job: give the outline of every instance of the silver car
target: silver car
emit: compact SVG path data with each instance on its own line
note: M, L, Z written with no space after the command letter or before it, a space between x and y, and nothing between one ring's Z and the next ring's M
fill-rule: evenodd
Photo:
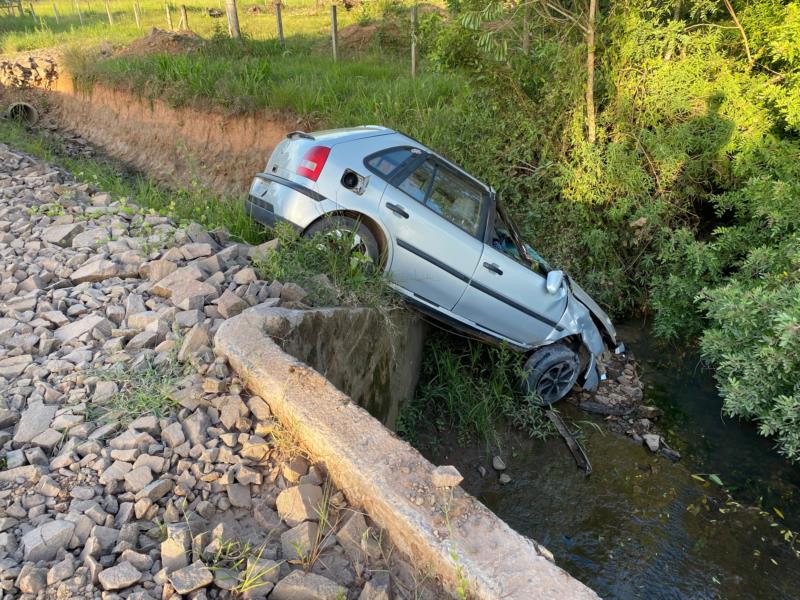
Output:
M459 329L496 344L502 344L527 354L523 388L542 404L551 404L563 398L577 383L592 391L604 375L601 357L608 347L620 352L615 330L607 314L576 284L561 271L552 269L532 248L524 244L514 224L503 209L493 188L478 180L416 140L385 127L365 126L309 133L292 131L274 150L263 173L256 174L249 193L248 206L252 218L271 227L284 220L309 237L320 232L351 233L364 253L387 272L391 285L419 309Z

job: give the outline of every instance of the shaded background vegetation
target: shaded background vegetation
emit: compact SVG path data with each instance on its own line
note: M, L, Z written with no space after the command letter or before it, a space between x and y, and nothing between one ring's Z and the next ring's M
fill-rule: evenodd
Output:
M617 315L636 310L653 313L656 334L680 346L699 342L704 357L715 367L727 414L757 420L764 435L773 435L785 456L800 459L800 180L800 2L781 0L561 0L508 1L450 0L446 11L423 10L418 38L423 58L422 73L415 81L408 76L407 51L410 32L407 8L391 0L367 0L349 19L376 27L372 48L334 64L315 37L292 37L284 49L272 41L246 40L240 44L217 37L193 55L159 54L98 59L84 48L69 53L71 72L87 88L99 81L176 104L212 105L231 111L274 109L294 112L310 127L379 123L400 129L432 146L497 188L532 244L553 263L572 273L597 299ZM592 100L587 103L588 55L594 58Z

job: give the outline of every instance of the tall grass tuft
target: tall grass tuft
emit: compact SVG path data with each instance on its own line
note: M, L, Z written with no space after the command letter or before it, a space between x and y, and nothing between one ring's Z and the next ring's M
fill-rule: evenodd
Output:
M397 428L400 434L412 440L425 423L433 422L439 430L455 430L460 444L479 439L489 445L497 445L500 438L499 429L505 420L520 429L532 438L543 439L552 433L553 429L542 408L533 403L520 392L520 384L525 356L507 349L492 347L473 340L466 341L453 335L439 332L429 336L425 351L420 383L414 400L402 408Z
M337 306L363 306L377 308L386 307L394 302L395 296L383 274L373 266L369 258L354 248L353 236L344 235L338 238L332 234L319 233L311 238L302 237L289 224L279 224L275 230L278 247L256 261L256 267L262 279L296 283L304 287L314 305Z

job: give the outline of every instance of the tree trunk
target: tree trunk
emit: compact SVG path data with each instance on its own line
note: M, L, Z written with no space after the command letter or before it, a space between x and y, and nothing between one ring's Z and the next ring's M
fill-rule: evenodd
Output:
M523 7L523 20L522 43L522 49L526 55L530 50L530 32L529 27L530 4L527 0Z
M587 19L586 39L587 47L587 58L586 65L587 73L586 96L586 112L587 134L588 141L592 144L596 141L596 121L594 97L595 57L595 35L597 4L597 0L590 0L589 12Z

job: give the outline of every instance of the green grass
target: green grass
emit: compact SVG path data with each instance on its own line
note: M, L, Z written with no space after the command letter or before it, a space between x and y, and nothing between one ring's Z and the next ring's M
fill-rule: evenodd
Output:
M466 94L466 80L458 74L426 73L411 79L406 59L388 54L366 54L357 61L347 60L334 61L325 53L306 47L284 52L277 43L251 40L241 43L215 36L200 50L189 55L157 54L138 57L119 57L101 59L82 49L66 52L66 65L78 87L87 90L97 82L127 91L144 98L162 100L173 106L189 105L204 109L213 106L235 112L290 111L308 123L333 127L364 123L384 124L417 133L436 128L444 113L452 113L452 99ZM454 116L444 120L452 124Z
M37 20L31 15L27 2L23 2L26 16L8 16L4 11L0 17L0 52L8 53L43 48L51 48L67 43L94 45L106 41L116 44L127 43L142 35L152 27L167 29L165 4L158 0L140 0L141 14L141 30L136 26L133 8L134 0L109 0L114 25L109 25L104 3L100 0L80 0L81 21L73 0L33 1ZM295 0L283 8L283 29L288 41L297 36L314 36L330 38L330 9L328 5L317 5L316 0ZM277 38L277 29L272 3L267 7L264 2L240 2L238 6L241 34L252 39L267 40ZM207 15L206 8L225 8L221 0L189 0L170 4L173 24L176 28L180 19L179 6L186 4L190 29L202 36L209 36L227 26L224 17L215 19ZM340 29L363 17L358 8L348 12L341 7L337 16ZM247 10L254 6L260 7L264 12L252 13ZM55 17L54 4L59 12L58 23Z
M180 223L197 222L210 229L225 228L234 239L251 243L260 243L268 237L265 229L248 217L243 198L223 197L206 190L195 182L185 189L170 190L144 175L125 170L121 165L109 160L68 156L58 138L48 135L40 130L32 130L11 121L0 120L0 140L19 150L48 161L67 170L79 181L87 183L118 198L124 198L142 209L151 210L172 218Z
M119 423L126 425L137 418L151 413L160 418L166 416L172 408L179 405L170 397L175 383L187 373L187 367L178 362L173 354L170 359L157 365L149 360L136 368L120 363L111 368L98 371L97 374L101 380L117 382L119 391L103 404L92 403L92 416L94 420Z
M500 429L504 423L511 424L533 438L543 439L554 431L542 408L528 401L520 391L520 385L524 356L508 349L492 347L473 340L466 340L453 334L435 333L430 335L426 344L420 381L414 400L402 407L397 427L398 433L414 443L418 442L416 434L432 422L438 430L454 430L462 444L476 439L482 441L488 446L497 445L500 439Z
M307 291L312 304L320 306L366 306L376 308L390 306L397 298L381 272L373 268L369 258L353 249L353 237L346 236L338 238L320 233L309 239L302 237L289 225L279 224L275 230L279 248L256 260L256 267L261 279L297 283ZM327 276L327 281L320 281L320 274Z

